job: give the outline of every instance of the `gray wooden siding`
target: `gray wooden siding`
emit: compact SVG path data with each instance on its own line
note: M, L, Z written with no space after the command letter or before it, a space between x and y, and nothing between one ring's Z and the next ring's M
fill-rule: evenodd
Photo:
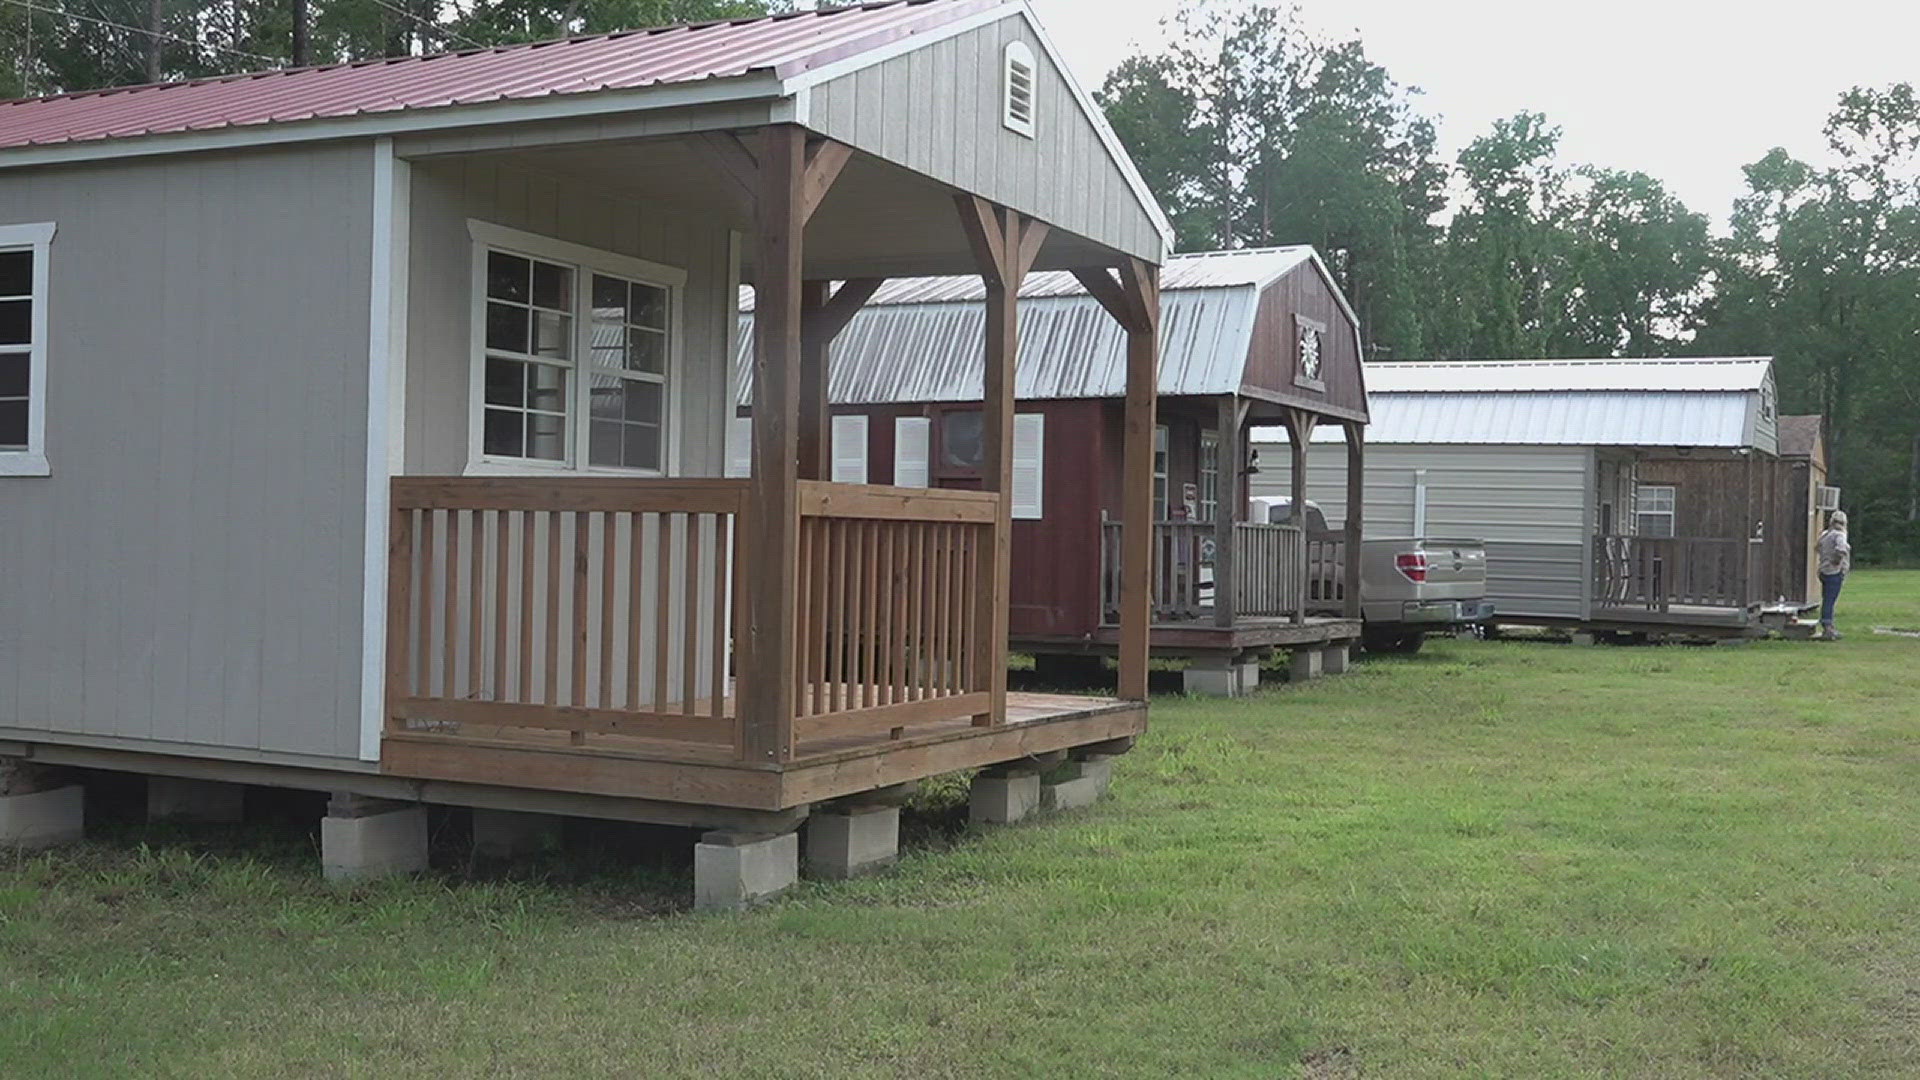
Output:
M736 285L730 278L728 227L722 221L671 208L651 207L478 158L416 164L412 170L407 374L406 471L411 474L459 474L466 468L470 414L472 247L466 220L472 218L564 241L685 269L689 277L682 296L682 354L675 378L680 406L668 422L679 427L681 476L719 476L723 473L729 335L735 316Z
M1160 263L1166 254L1150 215L1139 205L1121 170L1102 145L1095 127L1080 109L1066 81L1023 18L1010 17L813 87L805 121L814 129L873 154L1132 255ZM1002 125L1002 67L1004 46L1017 38L1034 51L1036 63L1036 134L1030 139Z
M0 223L56 221L49 304L48 478L0 478L0 733L43 741L138 740L211 756L292 755L353 760L358 749L368 293L372 157L366 143L7 172L0 180Z
M1588 517L1587 450L1580 448L1474 446L1406 446L1381 444L1367 446L1365 534L1369 538L1412 537L1416 470L1426 470L1427 492L1426 536L1484 540L1488 550L1488 594L1500 613L1545 617L1584 618L1585 548ZM1308 498L1320 506L1331 525L1345 520L1345 446L1336 442L1312 444L1308 456ZM1258 443L1261 471L1252 478L1250 493L1257 496L1285 496L1290 489L1290 458L1285 443Z

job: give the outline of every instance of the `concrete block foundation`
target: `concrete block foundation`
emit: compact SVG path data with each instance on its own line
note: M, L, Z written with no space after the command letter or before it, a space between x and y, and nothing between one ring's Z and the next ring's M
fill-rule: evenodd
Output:
M695 848L694 872L695 910L712 911L736 910L777 895L797 882L799 865L798 833L791 832L774 835L726 832L705 833Z
M0 848L39 849L75 842L81 839L84 831L84 789L75 783L41 790L0 795Z
M1349 670L1351 663L1351 645L1344 643L1340 643L1328 647L1320 652L1322 671L1329 675L1344 674Z
M323 875L327 880L344 883L422 871L428 867L429 833L426 807L416 804L407 804L335 794L321 823L321 852Z
M1229 658L1221 656L1203 656L1192 659L1182 673L1183 691L1191 695L1220 696L1234 696L1239 692L1240 676L1238 666L1232 663Z
M1110 788L1112 775L1112 758L1105 755L1090 755L1072 763L1059 778L1050 783L1043 784L1041 790L1041 809L1049 812L1076 809L1092 805L1105 795Z
M896 805L860 805L816 811L808 820L804 854L806 870L812 876L834 880L842 880L885 869L898 860L900 811Z
M169 820L208 823L237 823L243 819L245 787L237 784L169 777L151 776L147 785L147 816L149 821Z
M556 815L476 808L472 812L473 855L483 858L511 858L534 854L560 847L563 818Z
M1323 649L1300 649L1289 653L1289 681L1296 682L1303 681L1320 676L1323 672Z
M1041 796L1040 774L1035 768L1001 768L981 772L973 780L970 793L969 816L971 822L990 824L1006 824L1021 820L1039 808Z

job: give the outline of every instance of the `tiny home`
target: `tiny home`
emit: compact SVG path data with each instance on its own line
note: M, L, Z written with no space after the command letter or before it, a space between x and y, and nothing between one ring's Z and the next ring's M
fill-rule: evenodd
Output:
M1246 480L1259 466L1247 452L1245 433L1254 424L1328 425L1357 435L1368 418L1354 314L1317 255L1308 246L1173 256L1163 272L1158 421L1152 432L1152 649L1158 655L1190 658L1188 687L1231 693L1258 677L1249 661L1276 648L1320 654L1358 637L1357 616L1311 616L1305 608L1309 560L1332 562L1331 541L1310 539L1301 524L1248 520ZM1013 426L1011 643L1046 667L1110 653L1120 643L1122 480L1127 473L1127 344L1086 282L1070 273L1037 274L1023 287ZM964 359L977 348L991 315L978 277L894 280L881 287L835 342L829 362L834 476L841 481L964 491L980 487L982 453L980 368ZM741 373L742 430L750 429L745 410L753 317L744 313L735 366Z
M1482 539L1487 549L1487 594L1499 623L1571 626L1593 631L1744 633L1757 625L1758 610L1769 600L1772 501L1769 474L1777 468L1778 422L1770 358L1648 360L1543 360L1367 364L1371 413L1364 510L1369 538L1442 534ZM1350 509L1337 446L1314 444L1309 455L1308 495L1335 521ZM1712 463L1724 481L1687 497L1709 506L1682 511L1671 485L1648 482L1657 461ZM1285 460L1287 433L1269 430L1254 437L1265 458ZM1263 471L1255 491L1282 489L1286 473Z
M1004 681L1010 454L1012 407L995 399L982 415L979 482L965 492L832 482L821 459L824 371L807 361L865 295L815 284L899 274L978 274L1008 320L973 340L974 379L1010 390L1016 290L1028 269L1072 270L1105 289L1125 316L1134 470L1113 480L1140 507L1150 498L1158 271L1170 229L1131 163L1023 3L899 0L874 5L0 103L0 544L0 838L20 840L21 800L60 791L58 767L121 769L190 782L279 784L337 793L321 835L330 866L384 846L383 867L424 858L424 801L735 829L792 871L795 828L813 811L939 772L1122 749L1145 728L1145 558L1122 584L1118 617L1140 647L1122 652L1119 699L1013 696ZM753 354L755 430L747 477L725 478L737 293L744 280L757 288L766 322ZM742 865L737 836L697 860L696 878ZM32 804L71 822L80 810L64 796Z

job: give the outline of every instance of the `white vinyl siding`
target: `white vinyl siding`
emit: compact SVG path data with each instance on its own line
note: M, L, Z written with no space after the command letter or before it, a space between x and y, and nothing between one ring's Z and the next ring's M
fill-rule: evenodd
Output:
M893 485L901 487L929 487L929 470L931 419L926 417L897 417L895 422L894 472Z
M1014 417L1011 516L1015 519L1036 520L1042 518L1044 513L1043 483L1044 475L1045 414L1018 414Z
M831 425L831 480L836 483L864 484L868 482L868 419L865 415L832 416Z
M0 226L0 476L47 476L49 471L45 447L45 420L48 332L48 257L55 228L52 223Z

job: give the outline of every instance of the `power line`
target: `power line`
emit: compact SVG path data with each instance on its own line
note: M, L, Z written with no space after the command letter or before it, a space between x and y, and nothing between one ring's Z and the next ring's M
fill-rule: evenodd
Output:
M271 57L209 42L196 42L148 29L39 4L29 0L0 0L26 9L108 27L195 48L208 48L265 62L277 66L283 63L282 58Z
M403 9L383 0L372 0L377 6L411 20L420 26L446 35L456 41L472 48L484 49L489 47L454 31L448 26L428 20L417 14Z

